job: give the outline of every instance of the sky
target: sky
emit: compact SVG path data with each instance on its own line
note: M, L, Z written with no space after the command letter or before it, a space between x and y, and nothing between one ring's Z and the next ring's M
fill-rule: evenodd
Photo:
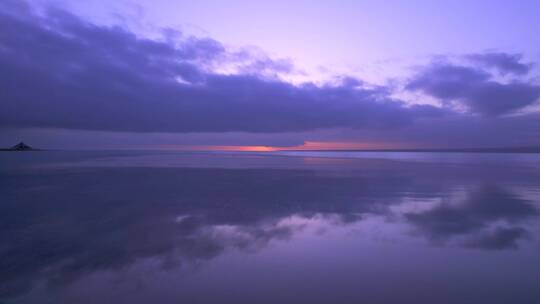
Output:
M8 147L22 140L33 146L52 149L159 149L271 151L281 149L463 148L540 145L540 84L538 65L540 61L540 38L538 34L540 1L386 1L248 1L86 0L7 0L0 4L0 146Z

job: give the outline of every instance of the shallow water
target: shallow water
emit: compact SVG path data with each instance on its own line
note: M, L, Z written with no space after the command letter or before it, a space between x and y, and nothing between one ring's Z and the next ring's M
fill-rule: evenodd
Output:
M42 152L0 153L0 302L11 303L441 303L540 303L540 241L538 237L540 208L540 154L429 153L335 153L331 152L215 153L136 151Z

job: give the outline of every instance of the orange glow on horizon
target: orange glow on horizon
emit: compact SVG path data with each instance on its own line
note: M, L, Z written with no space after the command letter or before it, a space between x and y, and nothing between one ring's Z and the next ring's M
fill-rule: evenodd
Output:
M255 152L268 152L280 150L278 148L270 146L208 146L209 150L218 151L234 151Z
M176 150L197 151L228 151L251 152L257 152L290 151L330 150L358 150L381 149L396 148L396 145L377 143L343 142L333 142L311 141L305 141L303 145L291 146L239 146L212 145L194 146L168 146L163 148Z

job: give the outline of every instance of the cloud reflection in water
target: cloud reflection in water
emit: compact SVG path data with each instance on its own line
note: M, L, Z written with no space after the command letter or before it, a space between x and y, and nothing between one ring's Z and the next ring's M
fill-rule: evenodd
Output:
M0 286L0 297L11 300L28 294L43 283L53 290L58 290L101 272L120 272L148 260L156 261L159 269L171 271L190 265L200 265L228 252L240 252L263 255L271 242L284 242L285 246L302 248L297 237L307 230L321 233L320 242L329 241L333 231L347 226L353 231L365 220L372 218L382 219L355 236L357 240L369 238L370 231L390 231L391 237L399 241L396 250L406 242L411 231L432 244L484 250L520 249L520 245L537 241L532 231L537 223L538 201L521 195L514 185L530 188L540 182L540 173L532 169L489 165L481 168L459 165L372 160L343 161L318 167L309 162L286 169L258 168L202 168L100 167L64 167L56 169L26 170L2 173L1 193L5 200L0 206L1 227L0 268L3 280Z

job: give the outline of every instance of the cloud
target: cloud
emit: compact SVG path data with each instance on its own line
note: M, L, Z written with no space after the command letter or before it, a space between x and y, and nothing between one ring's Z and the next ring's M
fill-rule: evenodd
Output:
M425 67L416 75L411 78L406 87L409 91L419 91L425 94L436 98L446 105L451 106L455 103L462 105L472 112L491 117L511 113L530 105L537 101L540 96L540 86L533 83L521 80L515 80L505 83L495 81L492 74L478 67L465 66L444 62L436 62ZM493 60L488 53L487 57L476 56L490 62ZM497 69L503 69L499 65Z
M288 132L340 127L357 128L390 128L411 123L420 117L442 115L443 111L431 106L409 106L398 100L392 99L384 88L370 88L345 84L317 86L312 84L294 85L268 76L268 74L286 72L292 69L290 62L254 55L250 52L230 53L220 42L206 38L184 37L177 42L152 40L139 37L123 28L97 26L61 10L50 9L40 16L34 14L27 6L14 15L5 8L0 11L0 63L3 67L0 73L0 87L2 102L0 106L0 127L26 127L139 132L218 132L235 131L258 132ZM215 73L214 68L231 63L236 66L241 61L240 73ZM255 74L258 70L265 75Z
M45 147L62 147L70 144L58 142L57 138L63 138L65 142L78 142L77 146L97 147L108 141L118 143L117 136L137 138L137 145L152 144L217 144L300 145L305 141L335 140L429 147L532 145L538 144L538 115L533 113L509 115L534 104L540 95L540 86L522 79L523 69L520 54L494 53L465 55L470 65L458 65L445 62L436 62L423 68L408 80L405 91L417 91L440 100L443 106L411 104L395 97L397 87L369 85L366 81L344 74L325 84L293 84L282 79L300 72L289 59L273 59L255 46L231 50L215 39L192 37L171 29L165 30L163 39L147 39L120 27L98 26L56 8L37 13L23 1L3 1L0 7L0 98L0 129L3 145L11 145L21 137L31 138ZM493 68L514 77L506 82L498 81Z
M525 75L529 73L533 65L529 63L522 63L523 54L511 54L499 52L492 52L490 53L470 54L464 57L467 59L482 66L489 68L493 68L503 75L511 74L520 75Z

